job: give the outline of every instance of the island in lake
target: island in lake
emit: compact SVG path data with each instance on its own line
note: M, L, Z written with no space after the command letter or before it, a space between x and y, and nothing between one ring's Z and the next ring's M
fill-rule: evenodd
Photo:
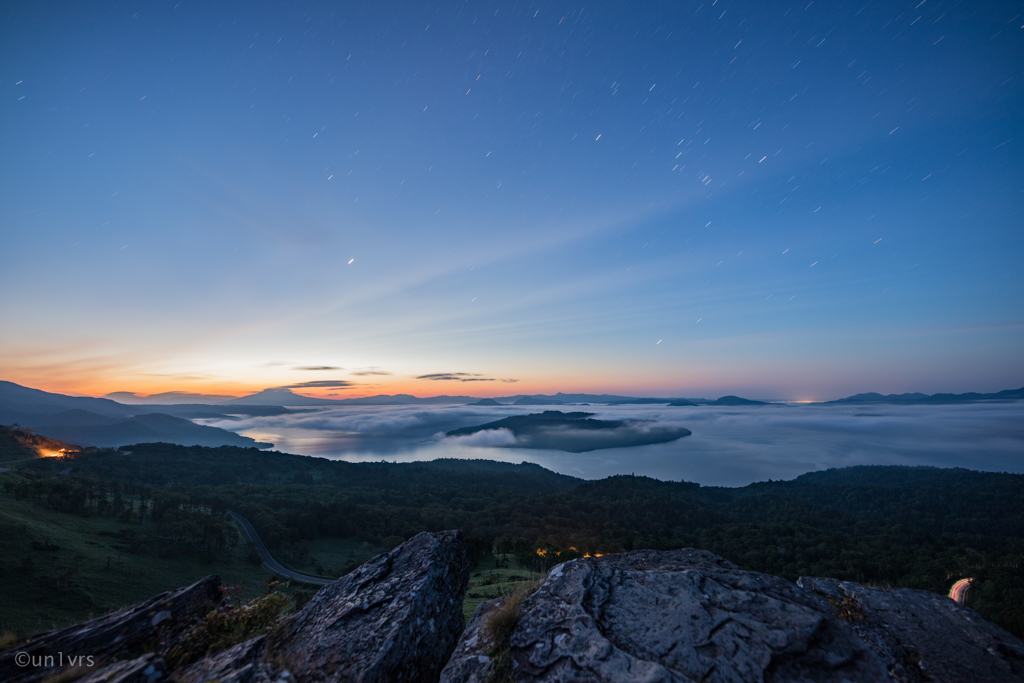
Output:
M504 440L489 440L488 445L499 445L507 447L558 450L577 453L601 449L627 447L670 442L691 434L690 430L681 427L661 426L652 420L608 420L592 419L593 413L583 412L566 412L550 410L540 413L512 416L481 425L461 428L447 432L447 437L469 437L485 432L500 433L503 429L508 438Z

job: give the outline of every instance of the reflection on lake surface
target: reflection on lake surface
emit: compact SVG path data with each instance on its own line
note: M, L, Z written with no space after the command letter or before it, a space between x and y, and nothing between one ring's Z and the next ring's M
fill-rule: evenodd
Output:
M352 406L321 408L295 414L227 421L206 420L202 422L275 444L275 450L356 462L384 460L402 462L443 458L481 458L511 462L532 462L557 472L589 479L632 473L668 480L686 480L708 485L739 486L768 479L790 479L808 471L856 465L926 465L1024 473L1024 402L941 406L843 405L774 405L750 407L570 406L550 408L593 412L600 419L655 420L659 425L686 427L693 435L669 443L575 453L482 445L487 443L487 431L467 438L445 438L443 433L457 428L482 424L509 416L542 411L544 406ZM491 443L508 443L500 437Z

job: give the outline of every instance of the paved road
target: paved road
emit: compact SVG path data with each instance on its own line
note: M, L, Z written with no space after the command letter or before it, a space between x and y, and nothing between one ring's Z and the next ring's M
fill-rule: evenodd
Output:
M255 545L263 561L264 566L274 573L286 578L301 582L319 585L325 585L335 580L298 573L286 568L274 559L270 554L249 521L238 513L228 510L227 514L240 524L248 537Z
M951 587L949 597L959 604L963 605L968 591L973 579L969 578L965 578L958 581Z

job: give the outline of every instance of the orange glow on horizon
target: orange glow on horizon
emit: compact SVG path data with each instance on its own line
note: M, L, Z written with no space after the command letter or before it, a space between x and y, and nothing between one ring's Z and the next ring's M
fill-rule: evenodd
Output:
M104 377L70 378L66 375L51 379L45 376L23 377L13 373L3 378L26 387L64 395L101 397L117 392L129 392L143 398L157 394L175 392L209 395L245 397L267 389L288 388L295 394L309 398L330 399L362 398L379 395L409 394L419 397L426 397L442 395L490 398L519 395L592 393L637 396L699 395L701 390L687 390L672 392L661 390L648 390L619 386L582 386L566 378L535 380L522 380L515 383L487 382L431 381L417 380L412 377L379 377L372 383L362 384L358 378L343 377L343 381L353 381L353 386L334 389L317 390L300 387L290 387L287 381L256 382L252 381L190 382L133 377L118 379L110 379L115 373ZM291 384L299 384L308 377L295 378Z
M360 398L378 395L409 394L419 397L443 395L465 395L480 398L538 394L581 393L652 397L717 396L732 393L750 395L732 387L740 378L733 373L688 367L672 373L646 368L641 372L610 369L596 375L586 362L567 359L512 364L476 359L462 366L462 361L442 358L368 358L357 360L322 358L271 363L253 357L239 358L223 355L182 357L169 348L165 353L111 353L107 345L96 343L85 354L80 347L12 350L0 353L1 378L23 386L64 395L101 397L114 392L131 392L141 397L174 392L240 397L248 396L269 388L288 387L301 396L326 399ZM416 379L425 375L443 375L447 369L477 373L473 381ZM366 374L358 368L373 367L392 374ZM325 372L310 372L303 367L324 364ZM302 386L335 381L344 386Z
M548 395L582 393L664 398L699 397L713 398L730 393L758 399L763 392L733 386L738 380L730 374L689 368L668 374L650 372L626 374L612 371L597 375L584 366L559 366L546 362L531 366L528 372L520 372L514 367L472 367L494 381L426 380L417 377L453 366L452 362L432 360L422 361L403 360L398 367L380 363L391 375L366 376L352 370L355 363L337 362L348 370L313 373L301 370L298 361L281 368L252 364L230 365L230 360L216 359L153 365L145 359L135 358L122 362L106 357L62 361L23 354L0 355L0 366L6 367L1 378L31 388L68 395L102 397L115 392L131 392L142 398L157 394L174 392L239 397L245 397L270 388L287 388L301 396L324 399L361 398L378 395L410 394L419 397L465 395L480 398L543 394ZM301 385L332 381L351 384L337 388ZM508 383L501 378L517 379Z
M312 379L309 375L290 373L254 380L247 372L245 379L203 380L183 380L178 377L146 377L134 372L120 373L115 370L84 373L48 371L37 368L8 372L0 378L29 388L72 396L104 397L114 392L128 392L143 398L162 393L185 393L243 398L268 389L287 388L297 395L310 398L338 400L386 395L407 394L421 398L445 395L479 398L496 398L523 395L588 394L607 394L636 397L669 398L700 397L713 399L723 395L734 394L760 400L759 392L728 388L714 388L714 383L703 377L680 379L675 386L694 384L690 388L674 389L649 382L633 384L610 377L604 382L594 379L581 380L565 374L541 375L535 378L523 378L516 382L463 382L456 380L418 380L410 374L375 377L364 383L362 377L340 373L333 378L341 382L351 382L351 386L327 389L296 386ZM789 401L794 404L812 404L826 399L800 399ZM313 381L324 379L318 374Z

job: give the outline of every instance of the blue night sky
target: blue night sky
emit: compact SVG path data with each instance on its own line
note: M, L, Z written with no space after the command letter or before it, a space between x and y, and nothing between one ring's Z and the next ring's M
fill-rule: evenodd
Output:
M205 3L184 1L120 3L4 3L0 8L0 223L4 235L0 259L0 378L64 393L191 391L237 395L275 386L340 397L382 393L502 395L576 390L685 397L737 393L757 398L828 399L863 391L995 391L1024 385L1024 175L1024 2L879 1L604 3Z

